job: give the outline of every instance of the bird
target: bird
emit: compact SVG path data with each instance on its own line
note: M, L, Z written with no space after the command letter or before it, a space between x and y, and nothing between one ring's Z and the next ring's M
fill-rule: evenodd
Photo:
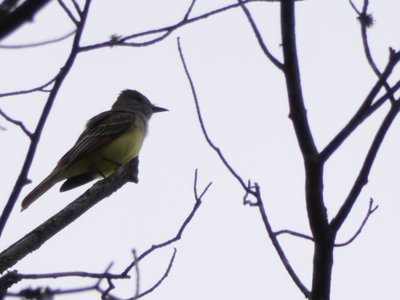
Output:
M53 171L41 182L23 199L21 206L21 210L28 208L33 202L39 198L57 183L66 180L61 186L60 192L67 191L99 178L104 178L110 175L121 165L138 156L148 129L148 122L154 113L168 111L167 109L153 105L146 97L139 92L135 90L126 89L121 92L110 110L101 113L95 116L88 121L85 128L71 149L65 153L59 161Z

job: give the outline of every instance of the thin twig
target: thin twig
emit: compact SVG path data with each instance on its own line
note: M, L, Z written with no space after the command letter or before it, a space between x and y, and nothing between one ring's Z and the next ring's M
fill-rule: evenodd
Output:
M351 5L355 12L359 15L362 14L360 12L355 5L352 0L349 0L350 5Z
M330 224L331 228L336 232L338 231L344 222L351 210L354 204L361 192L363 188L367 183L368 177L376 157L377 153L381 146L385 136L389 129L393 121L399 112L400 110L400 102L393 103L391 108L385 117L380 127L377 132L375 137L370 147L366 157L357 177L345 201L339 210L337 214L332 220Z
M378 208L380 206L376 205L374 208L373 205L373 200L374 199L370 198L369 206L365 217L362 222L359 228L356 232L348 241L341 243L339 243L335 244L335 247L341 247L346 246L353 242L359 235L361 233L369 218Z
M76 2L78 1L72 0L71 0L76 10L80 16L82 16L82 12L83 13L78 3Z
M192 11L197 0L192 0L191 4L188 9L183 19L183 21L187 21L189 18L190 14Z
M178 45L178 49L181 60L188 80L190 85L195 104L198 118L203 134L206 140L209 145L218 155L221 160L225 166L241 185L246 192L247 190L247 186L244 180L240 176L227 161L222 152L213 142L209 136L202 118L200 107L193 81L187 67L184 57L179 38L177 39Z
M111 269L114 263L112 261L107 267L104 272L104 273L108 273ZM98 289L99 289L101 284L104 279L105 278L99 278L99 279L95 285L97 288Z
M184 221L179 229L177 234L172 238L162 243L152 245L149 249L144 252L124 270L121 274L125 275L129 273L132 268L144 258L158 249L163 248L181 239L182 236L186 228L190 223L202 203L202 198L210 187L212 183L211 181L199 196L197 196L197 188L194 188L195 199L195 203L190 213ZM197 186L197 169L195 173L194 185Z
M185 19L191 9L189 6L189 8L182 19L182 20L172 25L155 29L149 30L119 38L118 40L107 41L81 47L80 50L82 52L105 47L124 46L136 47L140 47L150 45L160 41L164 39L176 30L182 27L190 24L207 18L221 13L233 9L237 8L242 4L238 3L234 3L201 15L194 17ZM162 34L158 37L144 42L129 42L127 41L141 37L156 35L156 34ZM258 2L275 2L273 1L247 0L243 0L243 3Z
M388 99L389 99L390 95L395 93L400 87L400 81L396 83L391 90L375 102L373 102L379 93L385 82L388 78L397 64L399 63L400 59L400 52L398 52L393 55L391 55L383 73L371 90L361 105L358 110L345 126L339 132L328 144L321 152L320 155L321 160L326 161L340 146L355 129L370 115Z
M282 230L275 232L274 231L275 236L278 236L283 234L287 234L302 238L307 240L314 241L314 238L308 235L294 231L284 229L286 230Z
M109 295L111 291L115 288L115 286L112 281L111 279L107 279L108 286L107 289L102 292L101 299L106 300L106 299L110 299L110 295ZM111 298L113 298L112 296Z
M91 0L86 0L82 17L76 32L71 50L66 62L56 77L54 84L43 110L40 118L32 137L30 145L23 165L16 182L0 217L0 237L5 227L8 219L23 188L29 181L27 177L39 142L40 137L58 92L62 84L73 65L78 54L79 44L89 11Z
M139 263L138 263L136 264L135 265L135 272L136 276L135 281L136 283L135 294L134 298L136 299L136 298L140 293L140 274ZM133 249L132 252L134 260L135 261L136 261L138 257L137 258L137 253L136 249Z
M2 97L6 97L19 95L31 93L39 91L43 91L44 89L45 88L52 84L56 80L59 75L58 73L57 75L47 82L37 87L25 90L23 90L12 92L2 93L0 94L0 98Z
M31 139L32 137L32 133L27 129L22 121L19 121L14 119L10 117L6 114L0 109L0 115L9 122L17 126Z
M278 69L283 70L283 64L275 57L272 54L269 50L265 43L251 14L249 10L245 4L243 0L238 0L238 1L250 24L252 28L260 47L268 58Z
M57 38L51 39L44 41L36 42L28 44L14 45L0 45L0 48L3 49L21 49L37 47L43 46L59 42L64 40L68 38L73 35L76 31L77 30L74 30Z
M202 129L203 134L211 148L216 151L221 160L226 167L230 172L238 181L242 186L246 193L254 195L257 199L257 205L261 213L264 224L278 254L282 261L289 274L292 278L296 284L306 297L308 297L310 293L304 285L296 274L291 266L272 229L267 216L265 212L260 193L259 185L255 184L254 186L254 190L250 187L247 186L243 180L236 172L227 161L220 150L212 141L209 137L204 124L201 114L198 101L197 96L193 82L185 62L179 38L178 39L178 48L179 52L184 68L185 72L190 84L196 107L199 121Z
M76 26L78 26L79 23L77 19L76 19L71 11L65 4L62 0L57 0L59 4L70 19L75 25Z
M119 274L114 274L106 272L102 273L96 273L79 271L69 272L46 273L42 274L27 274L19 273L15 271L12 271L7 274L12 274L12 276L15 276L20 279L28 279L32 280L37 279L42 279L70 277L92 278L101 279L129 279L130 277L129 275Z
M297 286L306 298L309 298L310 292L297 275L290 263L288 259L277 238L277 234L273 230L268 218L261 195L259 184L255 184L255 195L257 199L257 205L265 227L269 237L280 258L282 263L286 269L288 273Z
M174 260L176 256L177 250L178 249L174 248L174 251L169 263L169 264L164 274L156 284L154 285L149 289L138 295L134 297L129 299L129 300L133 300L141 298L147 295L152 292L162 284L163 282L168 276L172 268Z
M372 56L369 44L368 36L367 31L369 27L373 24L373 17L368 12L368 8L369 2L368 0L364 0L363 7L361 12L356 8L353 2L349 0L350 4L355 11L358 15L358 18L360 25L362 39L364 51L367 61L373 71L378 78L382 77L382 73L377 66ZM390 99L393 103L395 101L394 94L390 93L391 88L386 79L383 84L388 94L389 92Z

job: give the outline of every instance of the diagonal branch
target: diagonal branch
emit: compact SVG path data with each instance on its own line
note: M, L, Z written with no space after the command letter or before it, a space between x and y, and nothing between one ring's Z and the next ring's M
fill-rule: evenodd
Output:
M6 114L0 109L0 115L9 122L17 126L30 138L32 138L32 133L27 129L22 121L19 121L14 119L10 117Z
M85 26L91 0L86 0L85 6L82 17L76 32L70 54L65 64L55 78L54 85L47 100L36 128L32 136L31 142L24 162L22 168L4 209L0 217L0 237L4 229L10 215L22 189L28 182L27 176L33 160L41 134L54 102L57 94L64 80L68 74L78 54L79 45L83 30Z
M205 127L202 117L196 92L193 81L190 74L185 61L179 38L178 39L178 48L180 56L185 72L190 84L195 103L199 121L203 134L206 140L209 145L217 154L225 166L229 171L237 180L241 185L246 192L246 196L250 194L256 197L257 201L256 205L259 209L265 226L272 242L283 264L291 277L296 284L307 298L310 293L301 281L294 271L289 262L284 252L279 243L275 234L272 229L265 211L261 197L259 188L257 184L255 184L255 192L250 185L246 185L243 180L240 176L232 167L223 155L221 150L216 146L210 138Z
M194 193L196 201L192 209L192 210L188 216L184 221L179 229L177 234L172 238L164 242L154 245L144 252L133 261L121 274L123 275L127 275L133 267L134 267L143 259L153 252L158 249L163 248L181 239L182 236L185 230L190 223L194 217L197 211L200 207L202 203L202 198L211 186L212 182L209 183L200 195L198 195L197 188L197 170L195 171L194 186Z
M172 268L176 255L177 251L176 248L175 248L172 256L169 263L167 268L163 275L152 287L141 293L133 297L128 299L129 300L134 300L139 299L151 293L160 286L163 282L168 276Z
M69 19L76 25L74 26L78 26L79 23L77 19L76 19L71 11L66 5L63 1L64 0L57 0L59 4L67 15L68 15Z
M369 45L367 32L368 28L373 25L374 21L371 14L367 14L369 2L368 0L364 0L363 8L361 12L359 11L351 0L349 0L352 7L358 15L358 19L360 24L362 40L363 44L364 52L369 65L377 77L380 78L382 75L381 71L378 68L372 56ZM388 94L391 88L387 81L385 80L383 84ZM395 101L394 94L390 94L390 99L393 103Z
M291 230L283 229L285 230L281 230L274 232L275 236L276 236L284 234L288 234L297 237L305 239L310 241L314 241L313 237L312 237L308 235Z
M261 215L263 222L269 237L280 258L282 263L286 269L292 279L303 294L305 298L309 298L311 292L307 288L301 281L293 269L288 259L277 238L277 234L273 230L266 213L259 186L256 183L255 188L255 195L257 199L257 206Z
M400 81L386 94L374 103L373 102L376 97L386 81L391 74L393 70L400 60L400 52L390 55L389 60L382 75L378 80L371 90L358 110L348 123L331 141L321 152L321 159L325 161L333 154L354 130L372 113L387 100L390 96L392 94L400 88Z
M369 218L378 208L379 206L377 205L373 207L373 204L374 202L372 198L370 200L368 209L366 215L357 231L355 233L348 241L341 243L339 243L335 244L335 247L341 247L346 246L353 242L359 235L361 233Z
M73 4L77 12L80 16L82 16L82 12L83 13L79 5L76 1L77 0L71 0L71 1Z
M248 191L248 187L245 182L240 176L227 161L222 152L213 142L209 136L205 127L202 117L198 100L196 91L194 85L193 81L187 67L182 50L180 43L180 39L178 37L178 47L179 53L185 72L190 84L195 103L196 107L197 114L202 131L205 138L210 147L216 152L221 160L225 166L229 171L237 180L241 185L245 191Z
M105 198L109 196L121 187L128 182L137 182L138 166L138 159L136 158L120 167L110 176L96 183L82 195L58 213L33 230L18 241L0 253L0 274L14 265L20 260L30 253L34 251L44 244L49 239L82 215L93 206ZM120 274L125 276L126 274Z
M294 1L281 1L281 19L282 43L284 62L284 73L286 81L290 111L290 115L301 151L305 160L308 160L317 156L318 152L314 142L310 128L303 97L298 59L295 32L295 28Z
M393 121L399 112L400 110L400 102L397 101L396 103L392 104L391 108L384 119L371 145L360 171L345 201L339 210L337 214L332 220L330 224L331 228L336 232L338 231L349 214L354 204L361 192L363 188L368 182L368 178L376 156L385 136L389 129Z
M260 47L268 58L278 69L283 70L283 65L277 58L273 56L264 42L264 41L252 16L249 10L246 5L245 5L243 0L238 0L242 9L246 16L252 28Z

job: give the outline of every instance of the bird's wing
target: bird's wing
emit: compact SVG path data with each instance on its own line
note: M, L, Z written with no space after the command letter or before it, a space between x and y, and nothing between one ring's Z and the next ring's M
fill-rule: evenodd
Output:
M62 168L68 166L110 142L121 134L133 128L135 121L135 114L128 112L115 112L107 111L96 116L89 120L84 131L80 136L75 144L59 161L56 168Z

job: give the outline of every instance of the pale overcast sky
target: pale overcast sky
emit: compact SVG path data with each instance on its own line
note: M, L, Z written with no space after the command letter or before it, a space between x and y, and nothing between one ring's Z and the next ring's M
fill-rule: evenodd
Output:
M179 58L176 39L179 35L187 63L196 87L206 126L212 139L222 150L231 164L242 177L259 183L274 230L290 229L309 234L304 197L303 164L290 119L284 77L263 54L241 9L237 8L181 28L163 41L152 46L136 48L106 48L80 54L59 93L42 135L29 176L33 184L25 187L20 200L53 169L58 160L74 143L89 118L111 107L120 91L127 88L139 90L157 105L168 108L171 112L154 115L140 157L139 185L129 184L96 206L13 268L25 273L72 271L102 272L110 262L114 262L113 272L121 272L132 258L131 248L140 253L152 245L174 236L194 204L193 181L195 169L199 169L199 191L213 181L200 209L185 232L182 240L174 245L178 252L169 277L148 299L304 299L285 270L265 231L257 209L242 205L243 191L207 144L201 133L190 88ZM305 0L297 3L297 39L304 95L312 130L319 148L323 148L352 116L376 80L365 59L358 22L347 0ZM397 292L400 245L398 235L400 206L398 184L400 125L396 119L383 144L367 184L337 240L345 241L354 234L364 217L371 196L379 206L356 241L347 247L336 249L332 283L332 299L393 299ZM182 18L191 0L121 0L115 1L93 0L82 45L105 41L113 34L126 35L173 24ZM37 48L18 50L0 49L0 93L34 87L48 81L64 64L72 38L59 43ZM334 216L351 186L373 137L388 107L384 107L358 129L326 166L325 194L329 217ZM25 212L20 214L18 202L0 241L2 250L67 205L91 185L60 194L56 186ZM372 53L381 70L387 60L389 47L400 49L400 2L371 0L370 8L376 22L369 32ZM3 154L0 158L2 167L0 197L2 206L7 201L23 162L30 141L18 128L0 118L0 125L8 129L0 133ZM2 41L4 45L29 43L57 37L72 30L73 25L54 0L36 16L33 23L28 24ZM1 108L12 117L23 121L30 130L34 130L47 94L37 93L0 99ZM280 59L279 5L275 3L254 3L248 5L270 50ZM305 284L310 287L312 266L312 243L285 235L280 240L294 268ZM172 245L152 255L140 264L142 291L150 287L163 275L173 251ZM88 285L94 281L69 280L24 282L13 287L13 291L39 284L62 288ZM198 0L192 12L194 16L236 1ZM133 296L134 284L129 281L116 287L115 294L124 297ZM100 299L97 293L60 297L55 299ZM400 73L397 69L393 78L397 80Z

